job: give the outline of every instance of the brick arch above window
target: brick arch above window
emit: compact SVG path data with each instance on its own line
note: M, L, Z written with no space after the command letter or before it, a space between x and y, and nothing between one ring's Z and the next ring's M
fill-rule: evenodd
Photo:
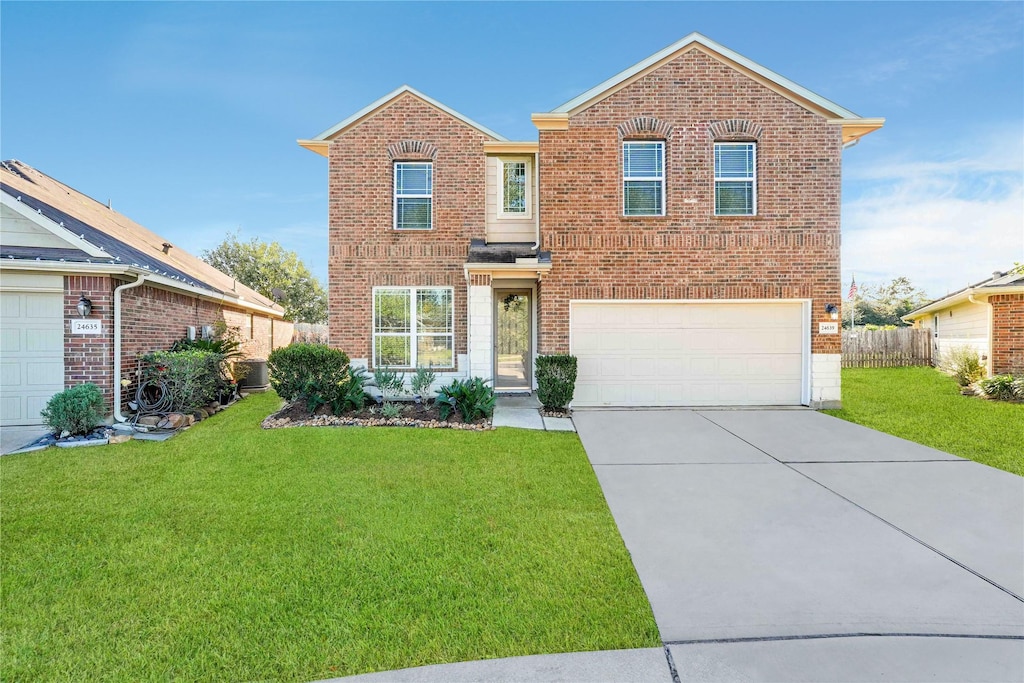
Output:
M387 146L388 157L393 161L398 160L435 160L439 149L432 143L415 140L405 140Z
M650 138L654 137L666 139L670 137L672 130L672 126L668 123L660 120L654 117L646 116L641 116L629 120L618 125L617 128L620 139L635 138Z
M709 127L709 134L712 139L718 141L758 141L763 132L763 126L743 119L728 119L711 123Z

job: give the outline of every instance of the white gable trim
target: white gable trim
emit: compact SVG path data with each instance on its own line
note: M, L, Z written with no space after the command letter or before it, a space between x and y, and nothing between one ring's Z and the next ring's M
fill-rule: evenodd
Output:
M434 107L444 112L497 141L507 142L508 139L472 120L456 111L420 92L408 85L402 86L367 106L313 138L311 142L320 142L325 141L351 127L385 106L401 95L407 93L415 96Z
M67 229L62 225L54 221L40 212L32 209L20 200L20 195L17 199L4 191L0 193L0 204L9 208L42 229L52 234L59 239L67 243L68 247L80 250L93 257L104 258L111 258L108 253Z
M727 48L697 32L693 32L687 36L554 109L551 113L564 113L573 115L595 103L625 82L695 46L699 46L754 73L790 93L815 105L821 109L833 113L833 118L850 119L860 119L860 116Z

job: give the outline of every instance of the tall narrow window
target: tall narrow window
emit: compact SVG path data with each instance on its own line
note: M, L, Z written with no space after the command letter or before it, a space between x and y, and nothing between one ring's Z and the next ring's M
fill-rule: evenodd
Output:
M715 200L715 215L756 215L756 143L752 142L733 143L728 141L714 144Z
M502 194L502 213L509 215L525 215L527 211L527 186L528 182L527 165L526 161L503 161L502 166L502 178L501 182Z
M432 228L432 162L395 162L394 167L394 227L399 230L428 230Z
M665 176L664 171L664 143L659 141L623 142L623 181L624 215L629 216L652 215L657 216L664 215Z

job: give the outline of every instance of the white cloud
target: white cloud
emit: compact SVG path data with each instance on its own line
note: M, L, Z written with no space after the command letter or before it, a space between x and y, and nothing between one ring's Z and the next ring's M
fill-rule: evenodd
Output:
M843 278L847 284L854 272L860 284L882 284L903 275L935 298L988 277L993 271L1005 269L1024 259L1024 156L1018 124L1015 137L993 133L965 148L976 150L972 156L961 154L938 160L894 159L854 169L849 178L858 193L843 204Z

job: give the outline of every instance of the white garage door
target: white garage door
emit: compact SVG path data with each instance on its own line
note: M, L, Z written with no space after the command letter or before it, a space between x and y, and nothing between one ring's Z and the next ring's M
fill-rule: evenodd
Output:
M62 293L2 291L0 295L0 426L28 425L41 424L40 411L52 395L64 389L64 360L63 297Z
M801 405L805 371L803 306L802 302L738 303L572 302L570 310L570 349L578 359L578 376L573 406L660 406Z

